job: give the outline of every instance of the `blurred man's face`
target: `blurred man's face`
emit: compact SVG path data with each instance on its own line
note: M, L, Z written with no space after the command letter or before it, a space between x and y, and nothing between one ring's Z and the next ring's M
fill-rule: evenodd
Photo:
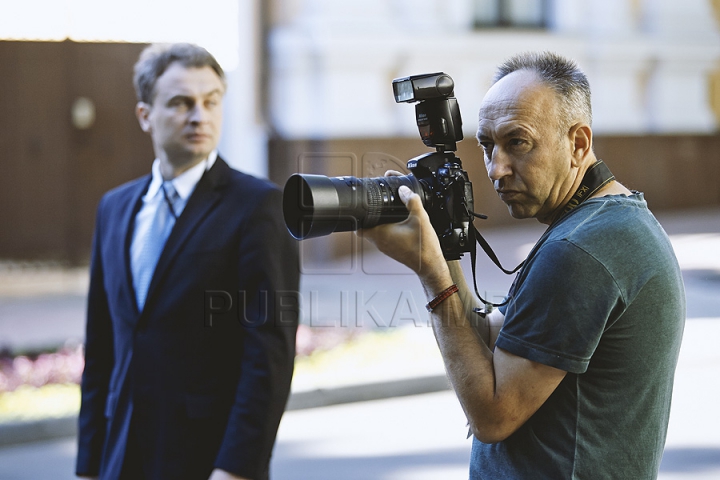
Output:
M515 218L527 218L534 217L545 223L561 207L571 182L572 143L567 135L561 136L556 93L538 81L534 73L521 70L509 74L493 85L484 98L480 111L477 137L484 151L484 159L488 175L501 199Z
M152 104L139 103L136 110L142 129L151 135L156 155L162 161L170 164L177 174L195 165L207 157L212 150L216 148L220 137L222 122L222 100L225 89L223 83L211 67L187 68L177 62L170 65L156 82Z

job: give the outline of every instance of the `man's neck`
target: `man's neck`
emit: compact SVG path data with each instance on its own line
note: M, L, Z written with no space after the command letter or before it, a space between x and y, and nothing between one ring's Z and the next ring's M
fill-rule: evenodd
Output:
M542 218L538 217L538 221L545 224L550 225L560 218L564 213L568 211L567 208L573 208L580 203L590 198L595 198L604 196L621 194L630 195L632 192L615 180L611 173L603 163L599 161L593 156L590 161L579 168L571 186L561 204L549 215ZM586 177L591 167L593 170L593 175L587 178ZM567 205L572 202L574 205ZM582 193L579 189L583 189Z
M632 192L622 184L615 180L613 180L603 187L589 198L594 198L612 195L632 195Z
M556 221L562 214L566 205L572 198L582 183L585 174L590 165L588 165L578 169L575 176L572 180L572 183L567 187L565 187L565 195L554 210L546 216L540 217L536 217L539 222L548 225L550 225Z
M164 180L171 180L186 171L194 167L207 158L207 155L199 158L193 157L185 161L180 161L176 160L172 162L165 156L159 156L160 163L159 164L161 174Z

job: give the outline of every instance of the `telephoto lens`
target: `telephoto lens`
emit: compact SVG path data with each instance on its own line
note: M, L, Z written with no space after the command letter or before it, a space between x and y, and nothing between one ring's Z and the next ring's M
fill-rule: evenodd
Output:
M407 218L409 212L398 196L398 188L404 184L420 196L425 204L425 193L422 185L414 175L361 178L350 176L339 177L305 174L293 174L286 183L283 196L283 209L286 225L293 237L299 240L328 235L334 232L353 231L386 223L395 223Z

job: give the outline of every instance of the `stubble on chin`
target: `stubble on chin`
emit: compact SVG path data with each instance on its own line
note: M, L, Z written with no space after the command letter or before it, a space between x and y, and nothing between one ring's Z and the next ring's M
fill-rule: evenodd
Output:
M535 218L538 212L538 209L526 204L522 204L515 202L506 204L509 212L512 217L516 219L520 219Z

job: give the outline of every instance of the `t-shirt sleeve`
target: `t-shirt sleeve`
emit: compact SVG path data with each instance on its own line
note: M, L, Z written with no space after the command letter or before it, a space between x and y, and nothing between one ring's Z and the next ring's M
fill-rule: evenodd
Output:
M606 268L593 256L567 240L550 242L542 247L526 266L517 281L505 311L505 321L495 345L517 356L573 373L582 373L586 371L590 360L610 319L615 317L624 306L618 286Z

